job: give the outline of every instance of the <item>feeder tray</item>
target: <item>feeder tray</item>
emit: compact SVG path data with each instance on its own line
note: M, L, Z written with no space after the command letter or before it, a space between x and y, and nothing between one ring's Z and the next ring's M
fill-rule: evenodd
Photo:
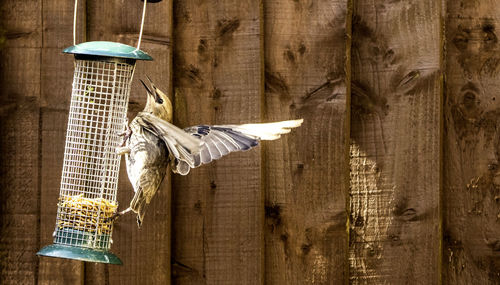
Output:
M89 262L105 263L109 264L122 265L122 261L115 255L109 252L102 250L95 250L87 248L82 247L68 246L60 244L52 244L54 245L49 245L41 249L37 254L37 255L41 256L58 258L62 258L71 259Z

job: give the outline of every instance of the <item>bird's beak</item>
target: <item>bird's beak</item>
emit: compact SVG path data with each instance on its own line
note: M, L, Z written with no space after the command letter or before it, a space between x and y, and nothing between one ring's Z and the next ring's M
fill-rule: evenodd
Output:
M156 103L161 104L163 103L163 100L159 95L157 91L157 89L150 78L146 74L146 77L148 80L151 86L152 92L152 96L153 94Z
M150 89L141 78L140 81L142 83L148 94L149 95L153 95L152 91Z
M143 85L147 92L147 100L148 104L154 100L155 100L155 97L150 89L145 83L144 81L140 79L140 81Z

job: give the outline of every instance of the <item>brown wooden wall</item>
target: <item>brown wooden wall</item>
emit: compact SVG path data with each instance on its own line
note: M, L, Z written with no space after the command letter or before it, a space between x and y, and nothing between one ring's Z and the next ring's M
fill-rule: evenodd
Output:
M148 5L142 48L154 57L154 62L138 62L129 105L130 119L145 106L145 93L138 80L148 75L173 98L176 125L244 123L304 118L304 125L277 141L264 142L255 150L235 154L194 170L187 176L169 175L151 205L142 228L138 230L133 215L122 217L115 226L112 249L124 262L123 267L35 257L35 251L52 242L73 71L72 57L60 52L72 43L73 0L4 0L0 2L0 226L0 284L500 284L500 47L495 30L500 18L500 6L494 1L410 0L405 1L317 0L168 0ZM79 0L78 41L111 40L136 46L142 9L141 1ZM122 164L118 199L122 206L128 204L133 193Z

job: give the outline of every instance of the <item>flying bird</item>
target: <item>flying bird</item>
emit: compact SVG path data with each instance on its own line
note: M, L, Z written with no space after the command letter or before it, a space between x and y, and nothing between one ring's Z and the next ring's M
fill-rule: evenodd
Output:
M260 140L274 140L302 124L303 119L266 123L234 125L201 125L189 127L183 130L172 124L172 105L167 95L155 86L148 76L149 86L141 80L147 94L147 101L144 110L138 113L127 128L123 142L116 150L118 154L125 155L127 173L134 190L135 194L128 208L115 214L113 219L130 211L136 212L138 226L141 226L147 206L157 191L164 177L169 165L173 172L182 175L187 175L191 169L218 159L232 152L248 150L258 145Z

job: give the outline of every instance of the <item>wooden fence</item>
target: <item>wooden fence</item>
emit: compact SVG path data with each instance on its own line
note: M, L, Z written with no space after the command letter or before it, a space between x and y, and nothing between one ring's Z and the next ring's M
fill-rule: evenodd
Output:
M500 278L500 171L498 161L500 150L500 48L495 30L500 18L500 7L495 1L411 0L404 1L318 0L168 0L149 5L142 48L155 58L154 62L138 62L128 113L131 118L144 106L146 96L137 79L148 75L170 94L175 104L175 123L182 127L202 123L242 123L304 118L304 125L278 141L266 142L254 151L238 153L192 171L187 177L171 175L154 199L141 229L137 229L133 215L122 217L114 229L112 250L124 261L123 267L35 257L36 250L52 242L73 70L73 58L60 52L72 43L73 0L5 0L0 2L0 146L2 157L0 164L0 284L455 284L499 284ZM107 40L136 45L140 23L142 1L79 1L78 41ZM122 168L118 201L125 206L134 194Z

